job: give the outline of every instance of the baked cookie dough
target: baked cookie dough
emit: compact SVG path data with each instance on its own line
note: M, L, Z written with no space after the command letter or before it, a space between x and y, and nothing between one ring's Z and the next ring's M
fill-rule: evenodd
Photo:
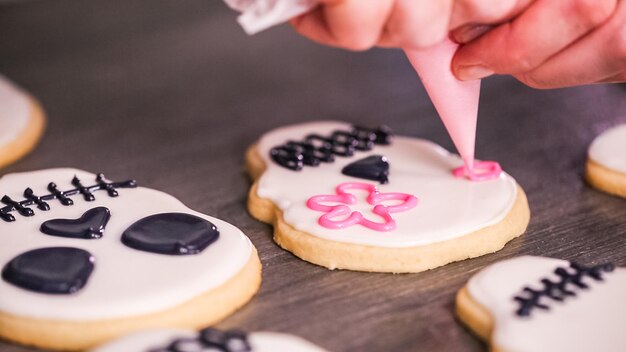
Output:
M45 125L45 118L43 110L38 102L0 74L0 168L14 162L28 153L33 149L39 140L43 132Z
M39 171L9 174L0 178L0 241L0 267L2 274L0 281L0 337L17 343L58 350L74 350L90 348L121 335L149 328L200 328L218 322L249 301L259 288L261 280L261 266L255 248L246 236L233 225L190 209L174 197L162 192L138 186L134 180L113 182L100 175L74 169L49 169Z
M211 328L207 328L200 331L166 329L160 330L149 330L129 335L99 347L90 352L202 352L206 351L217 352L324 352L326 351L301 338L283 333L261 332L246 333L239 331L222 331Z
M456 311L461 321L483 340L489 343L491 351L514 351L519 352L542 351L616 351L623 351L626 344L624 329L626 325L626 306L623 301L626 294L626 268L616 268L611 264L585 266L562 260L542 257L522 256L493 264L474 275L456 296Z
M610 194L626 198L626 123L615 127L604 132L593 141L589 149L586 167L586 179L590 185L597 189Z
M461 159L429 141L391 135L387 128L367 129L340 122L324 121L300 124L276 129L266 134L247 151L246 168L255 181L249 193L248 209L256 219L274 225L274 240L282 247L304 260L332 269L401 273L423 271L453 262L494 252L525 231L530 214L525 194L513 178L502 171L489 180L475 181L453 175L452 171L462 165Z

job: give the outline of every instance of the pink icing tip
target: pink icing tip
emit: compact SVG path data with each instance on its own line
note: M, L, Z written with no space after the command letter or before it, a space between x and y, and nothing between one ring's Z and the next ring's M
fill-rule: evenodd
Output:
M357 224L373 230L382 232L394 230L397 225L391 214L407 211L411 209L417 205L418 200L415 196L404 193L381 193L375 185L357 182L349 182L340 184L336 188L336 194L332 195L319 195L308 198L306 205L309 209L326 213L319 217L318 222L321 226L332 229L340 229L349 227ZM359 211L352 211L348 205L353 205L357 203L357 198L352 194L348 192L350 190L360 190L368 192L366 200L368 204L374 205L372 212L381 217L384 222L378 222L367 219ZM390 205L381 204L386 201L391 201L398 204ZM342 204L328 205L322 203L340 203ZM341 220L333 220L336 218L344 218Z
M473 166L477 119L481 80L460 81L454 75L451 69L451 62L459 45L450 40L446 40L441 43L428 48L419 50L405 49L405 53L421 79L424 86L448 132L456 148L469 169Z
M495 179L499 177L502 172L500 164L494 161L475 161L473 169L468 169L465 165L457 168L453 170L453 175L459 178L464 177L472 181L483 181Z

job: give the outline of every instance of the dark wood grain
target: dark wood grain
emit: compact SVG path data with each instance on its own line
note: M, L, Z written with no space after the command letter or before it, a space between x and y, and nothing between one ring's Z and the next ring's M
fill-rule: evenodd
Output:
M41 100L49 116L49 129L36 152L5 170L1 173L65 166L104 172L115 180L133 176L143 185L171 193L193 208L236 224L254 241L263 262L264 280L260 294L248 305L218 326L225 328L283 331L300 335L334 351L483 351L484 345L456 322L453 312L453 296L472 274L492 262L522 254L546 255L591 264L608 261L626 266L626 201L589 189L581 179L587 146L596 134L619 122L626 122L626 89L617 85L603 85L548 91L531 90L506 77L484 80L476 154L481 158L499 160L527 191L533 215L528 232L497 253L418 274L392 275L327 270L298 260L271 242L272 228L254 220L245 212L246 194L250 183L242 168L245 148L266 130L285 124L316 119L340 119L372 126L383 122L403 134L431 139L450 149L452 145L412 69L399 51L383 50L353 53L317 46L297 36L285 26L248 38L235 23L235 16L218 1L192 0L60 0L18 3L0 7L0 71L21 84ZM0 342L0 352L30 351Z

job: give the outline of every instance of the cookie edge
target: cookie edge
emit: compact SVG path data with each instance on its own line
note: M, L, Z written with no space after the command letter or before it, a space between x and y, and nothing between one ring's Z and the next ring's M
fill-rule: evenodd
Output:
M590 158L587 159L585 170L585 178L588 184L594 188L603 192L616 196L626 198L626 174L606 167L595 161Z
M10 165L23 157L33 151L39 142L44 132L46 125L46 120L45 113L41 105L36 99L29 97L31 112L25 129L14 140L2 147L0 147L0 168Z
M469 329L471 333L475 335L483 341L490 344L490 351L495 352L502 351L498 347L492 344L490 340L493 332L494 322L493 318L487 309L471 297L467 285L458 290L455 300L455 312L458 319L462 324Z

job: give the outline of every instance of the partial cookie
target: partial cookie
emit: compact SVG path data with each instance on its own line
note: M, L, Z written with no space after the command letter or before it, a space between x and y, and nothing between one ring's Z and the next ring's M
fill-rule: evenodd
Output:
M255 248L246 236L233 225L190 209L174 197L162 192L137 186L135 181L112 182L99 175L73 169L51 169L32 172L11 174L0 178L0 194L4 195L0 211L0 266L2 273L0 284L0 337L19 343L50 349L72 350L89 348L115 337L142 329L167 327L198 328L216 323L246 303L258 290L261 280L261 267Z
M141 332L127 336L106 344L91 351L92 352L206 352L324 352L326 351L301 338L287 334L267 332L261 332L245 333L241 331L221 331L210 327L197 332L186 330L154 330Z
M0 164L0 168L9 164L17 160L32 150L41 137L45 126L45 117L42 109L38 102L5 78L0 75Z
M608 193L626 198L626 123L615 127L604 132L594 140L589 149L586 167L586 180L595 188Z
M346 123L326 121L308 123L280 128L269 132L247 151L246 168L255 180L249 194L248 209L255 218L274 225L274 239L280 246L307 261L332 269L345 269L380 272L419 272L452 262L482 255L499 250L509 241L525 231L530 215L525 194L512 177L500 171L497 163L478 163L490 169L473 176L484 181L471 181L453 171L462 165L461 159L428 140L392 136L387 128L371 129L355 127Z
M611 264L587 266L551 258L522 256L493 264L472 277L464 288L459 291L456 300L456 311L462 322L482 339L489 342L491 351L514 351L518 352L537 351L623 351L626 344L624 329L626 325L626 306L623 301L626 296L626 268L616 268Z

